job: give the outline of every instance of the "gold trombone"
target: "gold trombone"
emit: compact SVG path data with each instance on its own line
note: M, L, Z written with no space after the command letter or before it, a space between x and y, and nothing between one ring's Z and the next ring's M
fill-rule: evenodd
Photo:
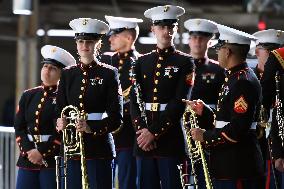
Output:
M199 128L198 123L197 125L196 115L189 105L186 108L185 112L184 112L182 120L183 120L183 125L185 132L187 145L189 156L191 163L192 172L195 188L198 189L198 183L197 176L195 172L195 164L201 160L201 162L204 174L206 186L206 189L213 189L213 187L208 169L207 163L205 157L203 149L200 141L193 141L192 137L190 134L190 129L193 128ZM180 170L180 175L183 189L187 188L191 184L186 184L183 177L186 175L181 173L183 172L181 171Z
M76 130L76 124L78 119L80 118L87 119L87 114L83 113L80 112L77 107L73 106L74 105L71 105L64 107L62 111L61 112L61 118L66 118L67 120L67 124L65 128L63 130L63 142L64 146L63 159L63 164L61 167L60 164L61 157L55 156L56 162L56 175L57 189L61 188L60 187L60 183L61 177L60 172L60 168L63 168L64 187L64 189L67 189L67 160L75 156L80 156L81 164L82 178L82 189L89 189L88 177L87 172L85 154L84 144L83 137L83 133Z

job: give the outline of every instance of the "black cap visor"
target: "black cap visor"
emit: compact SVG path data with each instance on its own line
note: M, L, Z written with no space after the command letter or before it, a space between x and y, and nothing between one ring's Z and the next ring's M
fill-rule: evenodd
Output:
M75 33L75 39L78 40L76 39L91 40L99 40L105 35L103 34L87 33Z
M42 64L51 64L61 69L67 66L65 66L65 65L58 61L54 59L47 58L42 60Z
M153 21L153 25L158 26L174 26L178 24L177 21L179 20L175 19L165 19L161 20L155 20Z
M208 37L212 37L213 35L213 33L206 32L200 31L189 31L189 35L194 35Z

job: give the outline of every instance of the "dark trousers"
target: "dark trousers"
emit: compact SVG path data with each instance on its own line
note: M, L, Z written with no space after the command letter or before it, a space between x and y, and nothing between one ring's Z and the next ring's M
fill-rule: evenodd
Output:
M55 189L56 187L55 173L55 169L50 169L34 170L30 170L19 168L17 178L16 189Z
M91 189L111 189L112 187L112 175L111 164L111 160L101 159L96 159L92 160L87 160L87 167L88 181L90 188ZM70 189L81 189L82 187L81 170L81 164L80 160L68 160L67 177L67 188Z
M119 189L136 189L136 159L133 155L133 149L128 149L126 150L121 150L117 152L117 156L116 157L115 162L118 167L118 177Z
M156 158L138 157L137 160L137 169L138 185L138 189L161 189L159 188L166 189L181 189L181 182L179 172L177 165L179 165L181 161L177 158Z
M257 189L262 188L259 185L259 180L234 180L236 179L232 180L228 179L229 180L222 180L214 179L213 181L213 185L214 189Z

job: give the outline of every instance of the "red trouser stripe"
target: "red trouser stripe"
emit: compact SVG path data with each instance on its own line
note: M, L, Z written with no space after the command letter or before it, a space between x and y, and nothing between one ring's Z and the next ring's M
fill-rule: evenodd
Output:
M266 185L265 189L269 189L270 188L271 176L270 178L271 172L271 160L267 160L267 174L266 181Z

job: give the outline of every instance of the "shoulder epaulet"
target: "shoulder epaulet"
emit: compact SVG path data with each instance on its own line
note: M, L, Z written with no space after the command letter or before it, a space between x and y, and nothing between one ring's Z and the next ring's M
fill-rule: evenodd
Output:
M24 90L24 92L27 92L35 90L42 89L42 86L38 86Z
M284 47L271 51L277 59L281 65L284 70Z
M209 59L209 62L214 64L219 65L219 62L215 60L211 59Z
M108 64L100 62L97 62L98 65L102 67L107 68L111 70L116 70L116 68Z
M113 56L118 53L116 52L104 52L103 55L109 56Z
M193 58L187 53L183 52L179 50L174 51L178 54L188 57Z

